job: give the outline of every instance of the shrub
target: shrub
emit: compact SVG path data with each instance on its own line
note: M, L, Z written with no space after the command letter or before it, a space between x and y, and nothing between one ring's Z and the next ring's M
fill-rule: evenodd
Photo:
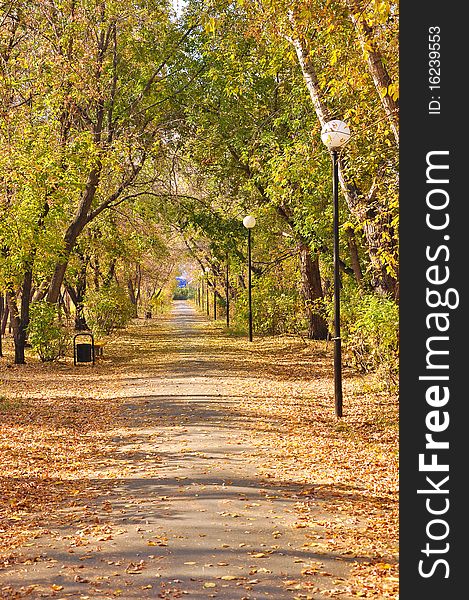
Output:
M42 362L50 362L64 356L69 343L69 335L67 330L62 324L59 319L58 309L57 305L49 303L45 299L31 304L30 311L30 321L28 329L28 339L31 346L38 354Z
M134 315L135 309L130 300L126 291L116 285L111 285L102 287L97 290L89 291L86 295L84 303L84 309L87 322L92 332L98 335L110 335L114 330L125 327L130 322Z
M274 335L289 333L298 333L306 329L306 322L304 312L299 295L296 290L273 285L273 278L264 277L258 279L253 287L252 294L253 327L256 332ZM237 326L248 324L248 303L247 290L236 299L234 321Z
M391 391L397 391L399 366L399 314L398 305L390 299L372 294L361 294L349 291L344 294L344 300L341 304L341 331L345 351L351 354L354 365L360 372L367 373L374 372L378 376L385 388Z

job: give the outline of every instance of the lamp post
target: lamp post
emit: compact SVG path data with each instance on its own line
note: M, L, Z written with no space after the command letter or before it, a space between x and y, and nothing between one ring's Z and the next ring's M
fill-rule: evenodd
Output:
M203 309L205 297L205 289L204 282L203 273L202 271L201 286L201 291L200 302L199 306Z
M208 316L210 315L209 304L209 286L208 275L210 271L210 267L205 267L205 272L207 280L206 291L206 311Z
M335 413L337 417L342 417L342 376L341 353L340 314L340 287L339 264L339 235L338 212L339 208L338 199L338 188L339 184L338 171L338 152L342 146L346 144L350 137L350 130L346 123L339 120L331 120L323 125L321 132L321 139L331 153L333 169L333 200L334 210L333 214L334 248L334 254L333 258L334 266L334 380L335 402Z
M247 215L243 220L243 225L247 228L248 232L248 297L249 331L249 341L252 342L253 338L252 311L252 288L251 265L251 229L256 225L256 220L252 215Z

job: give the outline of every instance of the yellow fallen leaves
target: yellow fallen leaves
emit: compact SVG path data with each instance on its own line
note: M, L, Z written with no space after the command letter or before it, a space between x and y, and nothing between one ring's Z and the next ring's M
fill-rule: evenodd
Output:
M0 363L0 387L12 398L18 396L22 400L1 415L2 427L0 434L0 463L2 467L3 522L0 527L0 556L6 556L21 543L28 541L40 520L41 510L45 511L50 521L56 516L56 509L76 505L85 499L105 492L109 485L103 476L109 457L108 433L119 420L118 415L119 402L108 402L98 390L101 384L99 373L75 373L73 366L36 364L32 360L20 368L7 369L3 359ZM114 383L107 377L106 392L111 393ZM106 377L103 373L102 382L106 382ZM94 479L96 484L88 485Z
M236 372L256 373L256 377L230 377L230 393L238 398L237 411L248 415L245 435L257 445L264 462L260 471L266 478L286 484L299 483L296 523L294 535L316 534L321 523L320 536L309 542L308 550L318 554L333 552L341 555L368 557L379 560L353 568L354 596L391 598L398 581L397 552L397 423L398 405L394 398L366 390L368 378L354 378L350 372L344 372L344 389L347 399L344 418L339 425L333 417L332 363L328 346L307 341L267 338L256 340L256 348L247 350L242 340L209 331L200 341L204 359L211 358L211 364L217 366L220 377L234 365ZM17 393L15 389L17 373L1 372L2 388L27 400L2 417L6 422L0 433L0 463L10 470L5 475L13 481L27 481L28 487L6 489L8 531L31 528L35 524L25 518L42 506L53 507L73 500L78 503L89 492L87 485L94 469L106 453L107 433L116 426L118 403L101 400L113 381L112 368L103 363L92 373L81 370L79 374L67 365L47 367L47 378L42 365L25 365ZM131 368L142 378L163 361L169 364L177 355L177 349L152 335L152 328L140 326L126 332L116 350L130 363L120 362L115 382ZM303 578L320 575L321 566L307 563L302 572ZM314 520L314 511L331 513L331 519ZM151 539L147 546L167 546L167 539ZM3 550L12 550L16 542L5 536ZM260 504L242 495L246 510ZM268 558L268 552L249 553L254 560ZM103 504L104 511L111 515L115 512L110 504ZM274 503L276 496L266 490L265 498ZM204 588L216 588L216 582L205 582ZM239 513L225 512L226 517L239 518ZM234 575L221 576L220 581L229 582ZM223 544L222 548L236 548L237 544ZM184 484L187 477L177 476L177 480ZM102 531L103 541L112 533ZM115 472L107 474L108 480L117 476ZM124 593L119 589L114 591L114 597ZM277 528L272 534L275 539L280 534ZM269 565L270 561L259 560L259 564ZM187 445L182 454L193 451ZM250 573L267 571L252 568ZM194 566L196 561L187 561L187 566ZM304 600L309 596L297 593Z
M140 574L145 566L145 564L143 560L142 559L139 563L135 563L131 562L129 564L125 569L125 572L129 574Z
M154 546L165 547L168 545L168 541L166 537L162 536L154 540L148 540L147 545L150 546Z
M316 563L312 563L306 567L301 570L301 574L304 575L314 575L318 573L319 569L323 568L323 563L317 562Z

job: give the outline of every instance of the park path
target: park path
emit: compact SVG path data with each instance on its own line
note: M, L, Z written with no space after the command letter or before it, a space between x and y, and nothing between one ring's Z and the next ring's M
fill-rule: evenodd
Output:
M163 368L125 378L122 394L125 398L122 408L125 426L116 430L111 449L120 473L125 472L106 492L88 505L79 520L80 526L72 527L66 519L23 549L25 560L0 574L0 589L4 589L4 598L20 598L26 591L29 598L75 598L79 599L216 598L223 600L299 599L348 598L344 588L350 563L339 555L314 553L305 541L305 531L297 527L298 515L296 506L302 490L293 483L278 482L261 476L262 456L253 444L253 432L249 430L249 415L239 409L235 378L249 379L249 373L231 373L203 352L203 330L199 325L206 320L188 302L176 302L161 331L172 359Z

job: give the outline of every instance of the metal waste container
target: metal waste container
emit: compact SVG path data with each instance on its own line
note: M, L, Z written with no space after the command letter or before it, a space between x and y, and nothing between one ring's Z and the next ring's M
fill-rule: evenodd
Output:
M86 332L82 332L84 333L79 333L74 336L74 363L75 367L78 363L95 363L95 355L94 338L93 334ZM87 342L77 342L77 340L80 336L89 338Z

